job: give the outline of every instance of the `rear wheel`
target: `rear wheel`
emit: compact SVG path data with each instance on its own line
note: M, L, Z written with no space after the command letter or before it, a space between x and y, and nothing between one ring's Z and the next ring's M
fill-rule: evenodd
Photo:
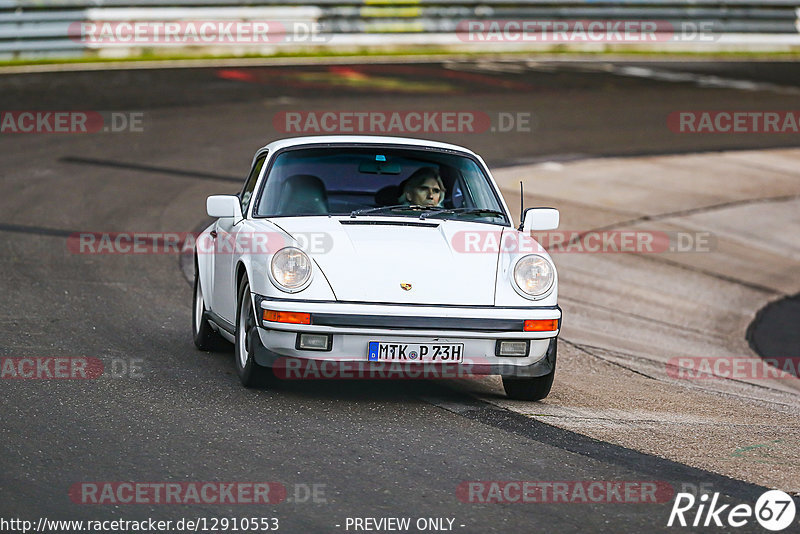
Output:
M257 328L256 318L251 301L249 283L245 277L240 284L238 295L238 299L235 340L235 363L238 375L243 385L247 387L256 387L268 384L274 375L271 368L259 365L255 360L253 352L255 347L261 344Z
M197 347L202 350L212 350L221 340L219 334L213 330L206 317L206 310L202 289L200 283L197 263L195 263L195 270L192 325L194 342Z

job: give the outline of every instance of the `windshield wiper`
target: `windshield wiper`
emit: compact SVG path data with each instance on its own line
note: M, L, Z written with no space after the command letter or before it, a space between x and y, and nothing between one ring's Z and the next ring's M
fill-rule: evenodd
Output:
M350 215L351 218L355 218L357 215L361 215L386 211L404 210L417 211L442 211L444 208L437 206L410 205L402 204L397 205L383 206L372 208L361 209L352 211Z
M432 214L424 213L420 215L420 219L424 219L430 216L434 216L444 214L475 214L492 215L496 217L500 217L505 218L505 214L497 210L480 208L468 207L462 208L442 209Z

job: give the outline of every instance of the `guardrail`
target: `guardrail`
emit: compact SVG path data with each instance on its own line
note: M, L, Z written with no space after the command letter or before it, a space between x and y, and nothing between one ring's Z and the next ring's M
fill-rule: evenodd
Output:
M93 55L122 56L179 47L206 52L223 48L230 53L274 53L277 48L318 44L391 42L380 35L417 36L411 42L420 44L457 43L465 21L654 21L675 27L704 24L714 34L750 34L797 35L800 0L596 0L317 0L265 0L0 0L0 59L27 57L77 57ZM198 41L187 44L155 39L129 42L87 38L84 24L99 21L120 23L149 22L152 33L154 21L185 23L189 21L214 21L219 23L208 43ZM259 42L221 42L219 33L225 31L224 22L264 22L267 27L256 27L271 34ZM303 26L310 39L286 39L286 35Z

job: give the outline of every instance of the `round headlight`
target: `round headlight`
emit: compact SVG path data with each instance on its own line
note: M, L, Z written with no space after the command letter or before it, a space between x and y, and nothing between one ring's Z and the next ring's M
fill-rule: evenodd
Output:
M288 247L280 250L273 256L271 263L271 272L273 281L277 284L280 289L291 292L298 291L304 287L310 279L312 271L311 259L300 249L292 247Z
M517 263L514 269L514 280L518 288L524 293L531 296L538 296L544 294L552 287L555 275L553 265L543 257L538 255L529 255L520 259Z

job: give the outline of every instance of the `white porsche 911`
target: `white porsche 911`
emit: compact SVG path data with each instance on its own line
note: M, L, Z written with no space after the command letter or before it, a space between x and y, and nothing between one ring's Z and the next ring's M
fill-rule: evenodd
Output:
M514 228L508 207L482 158L463 147L423 140L368 136L323 136L286 139L271 143L257 152L240 194L209 196L206 212L217 220L198 236L195 257L193 330L195 345L207 350L218 335L235 344L236 369L244 386L257 385L290 374L302 379L309 370L334 369L339 377L431 377L500 375L509 398L538 401L549 394L554 376L561 311L557 303L557 273L551 258L530 236L531 232L557 228L559 212L551 208L530 208L524 212L521 232Z

